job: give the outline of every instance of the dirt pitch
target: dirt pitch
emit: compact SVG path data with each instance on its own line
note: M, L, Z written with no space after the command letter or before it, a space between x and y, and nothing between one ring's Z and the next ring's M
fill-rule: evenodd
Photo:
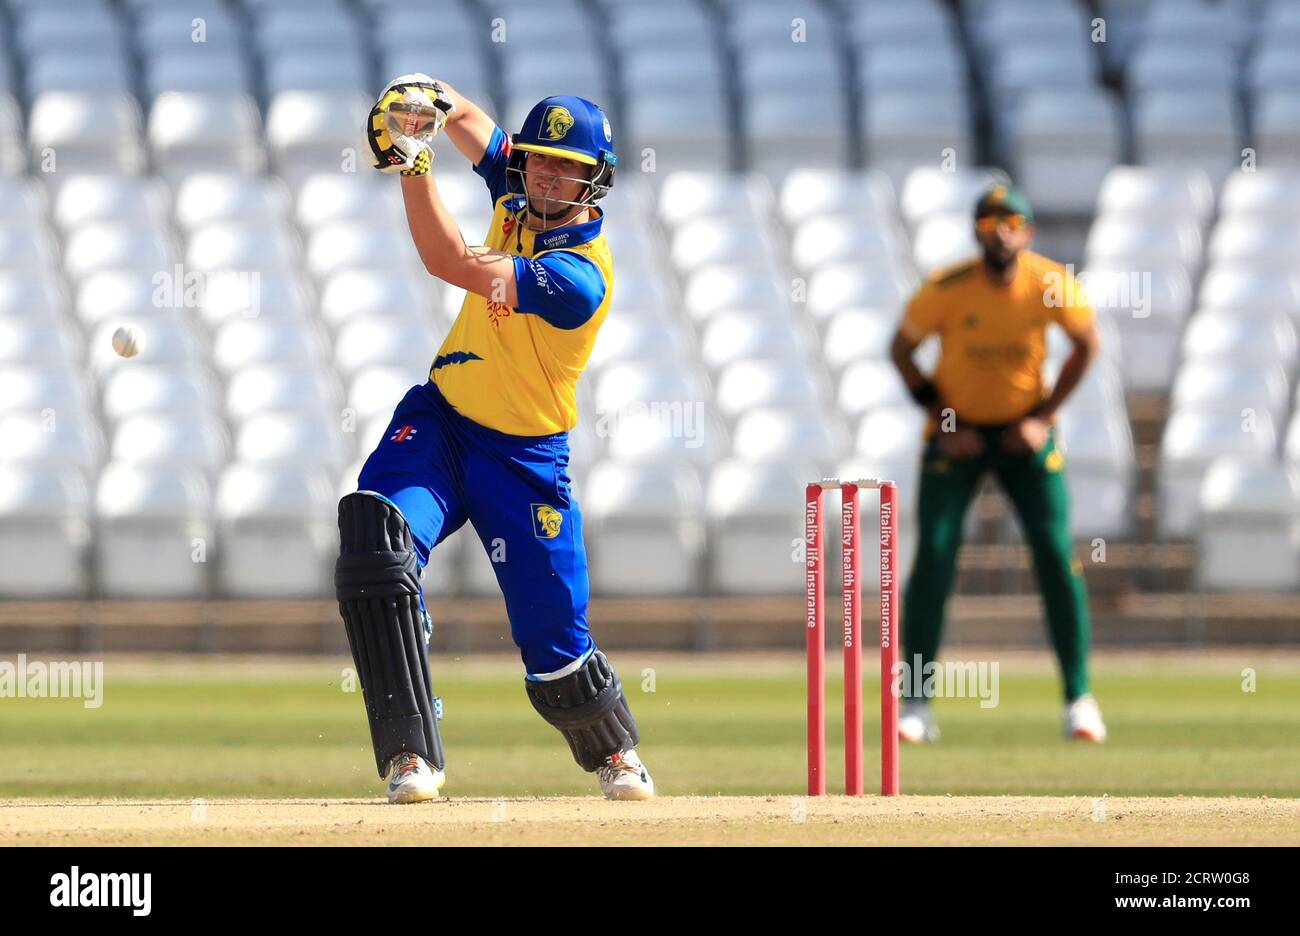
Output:
M771 797L666 797L647 803L610 803L596 798L454 799L397 808L380 801L345 800L77 801L59 804L34 800L0 800L0 845L66 844L359 845L593 845L630 844L677 845L799 845L832 844L895 845L1048 845L1195 844L1262 845L1300 844L1300 800L1259 798L901 797L896 799Z

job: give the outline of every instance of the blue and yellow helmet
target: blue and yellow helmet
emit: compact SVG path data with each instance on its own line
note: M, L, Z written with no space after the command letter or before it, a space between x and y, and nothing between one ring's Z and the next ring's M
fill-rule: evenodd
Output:
M521 184L525 174L523 153L538 153L572 159L580 163L596 167L589 180L589 193L579 204L590 205L604 196L613 184L614 171L618 161L613 149L613 134L609 120L599 106L584 98L568 95L547 97L533 107L525 119L519 132L512 135L511 158L508 171L519 175Z

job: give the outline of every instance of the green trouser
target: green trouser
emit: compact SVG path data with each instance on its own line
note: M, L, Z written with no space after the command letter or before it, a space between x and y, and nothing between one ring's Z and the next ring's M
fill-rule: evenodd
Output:
M1000 446L1001 427L977 429L983 437L985 454L975 458L959 460L946 458L939 450L937 435L931 438L923 455L919 497L918 549L901 608L905 661L910 667L938 660L945 604L953 587L966 512L986 471L992 471L1015 509L1032 554L1037 579L1043 596L1052 643L1064 677L1065 698L1068 702L1088 692L1087 655L1090 633L1090 617L1081 564L1075 559L1068 523L1068 493L1063 471L1063 456L1055 447L1054 431L1041 451L1020 456L1004 452ZM920 684L919 674L906 682Z

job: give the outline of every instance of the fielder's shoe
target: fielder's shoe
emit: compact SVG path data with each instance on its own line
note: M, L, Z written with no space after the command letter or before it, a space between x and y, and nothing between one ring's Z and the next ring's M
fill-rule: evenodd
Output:
M654 797L654 783L634 749L614 754L606 759L606 764L596 771L603 794L608 800L648 800Z
M440 794L440 789L445 781L445 775L443 771L433 769L431 765L418 755L407 752L395 757L390 764L392 773L387 792L389 802L393 804L405 804L437 799Z
M929 703L921 700L907 700L902 703L898 724L900 740L915 744L937 742L941 736Z
M1065 715L1065 737L1084 740L1100 743L1104 741L1107 733L1098 704L1092 694L1085 694L1068 704Z

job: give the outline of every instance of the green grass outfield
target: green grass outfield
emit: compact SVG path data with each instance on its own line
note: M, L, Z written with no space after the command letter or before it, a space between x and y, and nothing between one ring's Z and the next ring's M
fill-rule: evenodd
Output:
M1097 660L1094 684L1112 735L1104 747L1062 741L1058 682L1044 654L962 651L963 658L1001 661L1000 705L986 711L974 700L940 700L936 709L944 735L941 744L903 750L903 792L927 794L1300 797L1300 661L1242 649L1226 654L1110 654ZM78 700L0 699L0 798L372 797L380 794L359 693L341 690L345 659L311 661L109 659L105 663L104 704L90 711ZM801 655L679 656L615 653L643 733L642 753L664 794L800 794L804 788L804 686ZM557 732L542 723L526 700L514 658L435 659L435 683L447 706L443 729L449 759L447 796L592 795L596 782L576 768ZM833 793L842 782L839 683L828 686L828 769ZM877 683L866 686L868 790L875 788L877 772ZM1256 670L1255 692L1243 691L1243 668ZM838 668L837 654L827 653L828 671Z

